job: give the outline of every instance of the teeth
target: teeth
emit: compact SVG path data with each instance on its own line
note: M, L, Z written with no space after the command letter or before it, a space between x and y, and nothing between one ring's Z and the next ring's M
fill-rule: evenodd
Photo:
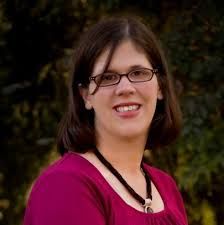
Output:
M128 106L121 106L116 108L116 111L121 112L125 112L129 111L136 110L139 108L139 105L132 105Z

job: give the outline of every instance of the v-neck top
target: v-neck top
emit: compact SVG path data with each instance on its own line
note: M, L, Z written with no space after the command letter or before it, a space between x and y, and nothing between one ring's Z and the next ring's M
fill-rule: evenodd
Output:
M188 225L187 218L182 198L174 180L171 176L164 172L145 163L143 165L151 180L157 189L164 203L164 208L162 211L153 213L144 213L127 204L112 187L97 168L89 161L80 155L74 152L68 152L46 169L37 179L34 184L28 201L24 219L24 225L91 225L89 224L103 225Z

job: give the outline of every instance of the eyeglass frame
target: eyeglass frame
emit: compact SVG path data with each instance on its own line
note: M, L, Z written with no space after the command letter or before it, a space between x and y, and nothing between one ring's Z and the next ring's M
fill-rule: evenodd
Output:
M122 74L114 72L109 72L112 74L119 75L119 78L117 82L113 84L102 86L99 85L101 84L97 84L96 80L95 82L96 77L101 76L106 73L102 73L94 76L90 76L89 79L90 83L91 81L95 81L94 82L97 86L98 87L106 87L115 85L120 83L121 79L123 76L127 77L128 80L132 83L137 83L146 82L152 80L153 76L157 74L158 73L158 69L144 68L140 68L138 69L134 69L128 72L129 73L124 73ZM129 74L130 74L134 72L139 70L148 70L152 72L152 75L150 79L142 81L133 81L129 78Z

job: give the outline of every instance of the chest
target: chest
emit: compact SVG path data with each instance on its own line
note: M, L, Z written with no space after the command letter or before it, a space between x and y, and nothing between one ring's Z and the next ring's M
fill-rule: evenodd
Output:
M117 195L123 202L125 204L129 206L138 211L142 212L144 211L143 207L129 192L119 180L101 163L94 157L90 154L84 154L86 155L81 155L85 158L96 167L101 174L107 182L108 183L110 188L114 195ZM143 175L139 174L138 176L132 176L122 175L122 176L131 188L139 195L143 198L145 199L147 195L147 186L145 178ZM151 181L152 195L152 208L154 212L159 212L163 210L164 210L164 203L162 198L158 190L155 185Z

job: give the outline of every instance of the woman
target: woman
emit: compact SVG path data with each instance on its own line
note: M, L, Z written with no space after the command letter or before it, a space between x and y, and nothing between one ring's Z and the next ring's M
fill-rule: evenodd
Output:
M59 131L58 144L62 157L45 171L37 180L32 190L26 211L24 225L85 225L93 224L102 225L106 224L117 225L131 224L136 225L187 225L187 219L181 196L173 179L169 175L142 162L144 149L154 149L165 146L174 140L180 131L180 113L165 60L153 34L147 27L138 20L131 18L112 18L100 21L81 37L79 44L75 52L74 67L69 88L68 110L63 119Z

